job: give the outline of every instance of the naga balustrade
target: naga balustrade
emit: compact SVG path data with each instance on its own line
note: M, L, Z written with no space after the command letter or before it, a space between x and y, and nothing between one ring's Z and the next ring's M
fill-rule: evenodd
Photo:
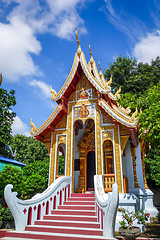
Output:
M60 177L53 182L43 193L37 194L32 198L29 200L21 200L16 197L18 193L10 191L13 187L14 186L10 184L5 187L4 194L5 199L8 206L9 207L14 218L15 223L15 227L17 231L24 231L27 224L28 225L32 225L34 224L36 220L38 220L42 219L44 215L49 214L50 214L52 209L57 209L59 205L62 205L64 201L66 201L69 196L70 198L70 194L72 178L73 177Z
M104 190L106 193L111 192L112 192L112 186L115 182L115 174L105 174L103 175L104 177ZM128 179L127 177L123 175L123 179L124 193L128 193Z
M115 182L115 174L105 174L103 175L104 177L104 190L106 193L111 192L112 192L112 186Z
M118 187L116 183L115 182L112 186L112 192L106 193L105 194L104 187L104 180L103 175L96 175L94 176L95 196L95 205L97 217L101 227L102 230L103 228L103 235L104 237L113 238L114 236L115 224L117 211L119 200Z

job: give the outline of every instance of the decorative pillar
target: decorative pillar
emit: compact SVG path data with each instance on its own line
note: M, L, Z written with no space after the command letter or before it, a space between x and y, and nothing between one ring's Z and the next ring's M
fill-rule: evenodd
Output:
M122 176L121 169L120 156L121 153L119 145L120 144L119 142L118 127L119 126L115 126L114 131L114 146L115 160L115 164L116 178L116 182L118 186L118 189L119 193L122 193Z
M70 104L68 104L68 117L67 132L67 161L66 172L66 176L70 176L71 174L71 166L72 150L72 141L71 143L72 135L72 105Z
M134 148L133 144L131 144L131 153L132 157L133 167L134 181L134 187L136 188L140 188L137 181L136 166L136 157L137 159L136 155L135 146Z
M97 168L96 173L97 175L101 175L102 173L102 162L101 162L103 158L102 159L101 152L101 138L100 123L100 110L97 105L96 110L96 132L95 136L96 152Z
M55 174L55 162L56 158L55 157L56 143L56 134L57 133L53 132L53 138L52 143L53 143L51 147L51 157L50 155L51 159L50 168L50 172L49 177L50 175L49 184L50 185L54 182L55 178L54 176L55 176L54 172Z
M142 167L143 172L144 186L145 189L149 189L147 183L147 181L145 175L145 161L144 157L145 153L145 149L144 140L143 140L141 141L140 142L140 147L141 153Z

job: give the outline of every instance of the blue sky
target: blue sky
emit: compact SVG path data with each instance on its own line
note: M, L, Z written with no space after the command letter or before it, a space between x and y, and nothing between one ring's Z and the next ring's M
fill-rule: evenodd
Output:
M31 117L37 128L50 116L56 105L50 98L50 84L58 93L70 71L77 48L77 44L75 34L75 25L77 28L81 47L87 60L90 58L88 46L88 42L90 42L94 59L98 66L98 58L100 61L102 70L108 67L108 63L112 63L115 56L119 55L128 56L135 58L139 61L148 62L160 55L160 1L156 0L151 1L149 0L132 1L120 0L20 0L0 0L0 71L3 75L3 82L1 87L9 90L13 88L16 92L17 105L12 110L16 112L17 116L13 125L13 134L20 133L29 135L30 123Z

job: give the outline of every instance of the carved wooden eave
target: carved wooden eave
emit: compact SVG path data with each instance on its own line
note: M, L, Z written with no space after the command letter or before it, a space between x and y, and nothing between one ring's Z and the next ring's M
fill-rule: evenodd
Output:
M137 126L137 122L135 119L134 121L131 119L133 118L128 115L124 114L120 114L116 107L115 108L115 104L112 108L105 100L101 99L99 99L98 102L98 107L99 105L100 109L102 109L108 114L115 120L123 125L125 125L125 126L130 128L134 128Z
M64 106L60 105L56 107L56 108L50 116L39 128L34 131L31 135L37 139L38 140L42 142L43 142L43 137L47 134L49 133L47 132L53 132L55 129L55 127L59 121L61 121L64 114L67 114L67 108Z

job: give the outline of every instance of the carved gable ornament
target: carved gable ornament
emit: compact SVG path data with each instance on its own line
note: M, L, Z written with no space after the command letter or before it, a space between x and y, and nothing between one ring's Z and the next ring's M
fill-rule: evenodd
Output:
M83 118L83 117L87 117L89 115L89 111L86 106L85 104L82 104L80 109L79 112L79 116Z

